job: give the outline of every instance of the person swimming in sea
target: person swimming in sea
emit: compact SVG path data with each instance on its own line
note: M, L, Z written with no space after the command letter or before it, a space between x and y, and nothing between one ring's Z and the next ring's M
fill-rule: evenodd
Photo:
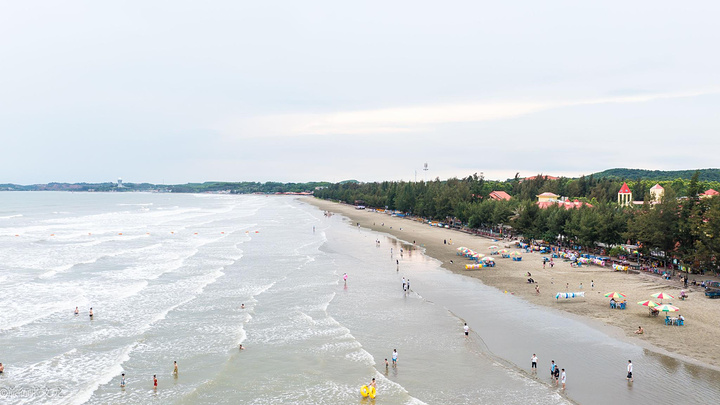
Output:
M242 344L239 344L239 350L244 350L245 349Z
M76 305L75 311L74 309L74 314L77 315L79 315L79 309Z

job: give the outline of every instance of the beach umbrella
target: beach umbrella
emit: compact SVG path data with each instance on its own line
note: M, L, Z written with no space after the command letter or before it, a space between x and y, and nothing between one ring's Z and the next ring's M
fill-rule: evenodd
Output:
M509 253L508 252L508 250L506 249L501 249L503 250L499 250L498 253L503 254Z
M521 256L521 253L517 251L515 251L510 254L513 256Z
M487 249L491 250L495 250L498 249L498 246L494 245L491 246Z
M638 304L643 306L650 307L656 307L661 304L658 304L657 302L650 300L645 300L647 301L642 301L638 302Z
M669 294L663 292L659 292L659 293L652 294L651 297L662 300L665 299L671 299L675 298L675 297Z
M679 308L675 306L668 304L662 304L657 306L654 308L660 312L674 312L679 311Z
M604 297L616 299L614 300L622 299L626 298L626 295L618 292L612 292L604 295L606 296Z
M476 258L481 258L485 257L485 255L480 253L474 253L472 256Z
M494 260L494 258L490 257L483 257L481 260L484 262L493 262Z

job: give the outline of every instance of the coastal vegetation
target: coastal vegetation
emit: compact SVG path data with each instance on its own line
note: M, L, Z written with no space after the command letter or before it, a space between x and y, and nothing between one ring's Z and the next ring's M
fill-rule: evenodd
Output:
M659 203L651 203L650 189L654 183L640 179L629 185L644 203L639 205L623 206L617 204L617 194L624 181L591 176L575 179L561 178L552 180L540 175L526 181L517 177L506 182L488 181L476 174L461 179L453 178L443 181L360 183L335 184L315 192L316 197L350 203L361 201L369 207L378 207L424 218L442 221L473 229L493 230L497 232L519 234L526 238L553 242L559 240L591 250L601 246L637 245L637 250L643 255L665 261L677 259L682 266L695 271L706 270L719 271L717 259L720 255L720 240L714 237L720 234L720 197L700 198L699 194L719 184L699 181L699 172L695 172L691 180L680 179L664 182L665 192ZM536 196L544 192L551 192L587 203L571 210L560 204L541 209L536 202ZM498 200L490 198L491 191L504 191L513 197L509 200Z

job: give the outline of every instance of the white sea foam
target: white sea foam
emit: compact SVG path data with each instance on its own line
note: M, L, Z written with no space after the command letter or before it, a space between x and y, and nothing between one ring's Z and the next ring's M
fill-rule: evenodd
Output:
M0 215L0 220L10 219L15 218L23 217L23 214L13 214L15 215L1 216Z

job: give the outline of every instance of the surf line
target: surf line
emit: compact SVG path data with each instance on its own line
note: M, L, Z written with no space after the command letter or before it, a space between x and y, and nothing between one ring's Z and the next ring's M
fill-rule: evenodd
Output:
M471 332L471 340L479 340L482 344L480 350L475 352L477 355L486 357L500 366L536 382L551 389L555 389L553 385L528 372L516 364L501 357L492 352L492 351L479 333L473 329ZM572 404L580 405L578 402L572 399L564 392L557 391L556 393ZM461 324L466 323L465 319L446 308L449 314L459 320ZM484 345L484 351L482 348Z

